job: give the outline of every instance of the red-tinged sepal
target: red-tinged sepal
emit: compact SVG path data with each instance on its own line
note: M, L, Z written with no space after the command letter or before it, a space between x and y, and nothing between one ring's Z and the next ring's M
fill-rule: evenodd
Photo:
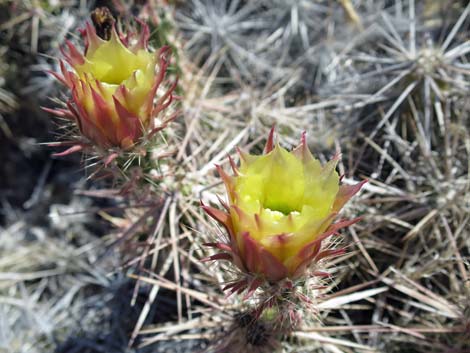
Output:
M52 154L52 156L57 157L61 157L69 155L80 151L83 150L84 146L82 145L75 145L71 147L62 152Z
M229 162L232 170L235 176L238 176L239 174L238 168L237 167L233 159L229 154L228 156Z
M66 60L71 66L75 66L82 65L86 62L84 57L72 43L68 40L65 41L67 48L67 52L65 49L61 47L60 50L62 54Z
M132 51L136 52L139 50L147 50L148 48L148 44L150 36L150 33L149 26L138 18L135 20L140 24L141 28L141 30L139 38L136 44L132 47Z
M351 198L357 193L359 192L363 185L364 185L369 181L366 179L354 185L341 185L337 194L336 197L335 201L333 205L333 209L336 213L337 212L342 209L342 208L349 200Z
M223 260L232 261L233 258L231 254L225 253L218 253L202 259L199 261L204 262L206 262L218 260Z
M209 216L215 220L225 228L229 234L230 235L234 234L233 233L232 226L232 222L229 214L228 213L212 207L205 205L201 200L200 202L203 209Z
M274 138L275 126L273 126L270 130L269 134L264 150L264 154L267 154L271 152L274 148Z
M226 186L226 187L230 187L230 186L232 182L232 177L227 174L220 165L216 164L215 166L217 171L224 182Z
M217 242L219 243L205 243L201 245L213 248L216 248L220 250L228 252L232 252L233 250L230 246L230 245L223 243Z
M219 195L216 195L217 198L219 202L226 211L229 212L230 208L228 204L223 200L222 199Z
M309 149L307 143L306 137L306 133L304 130L301 135L300 143L292 152L295 156L305 164L310 163L315 160Z
M278 281L288 276L288 270L280 261L253 239L251 237L247 231L239 236L241 237L242 247L241 251L243 255L244 264L248 271L253 274L259 274L265 277L269 281Z
M45 107L41 107L41 109L45 111L59 117L68 119L73 120L75 119L74 115L68 109L58 108L53 109Z
M91 55L95 52L98 47L104 43L103 39L102 39L98 36L94 27L90 22L86 22L85 29L81 31L82 36L85 38L85 49L84 51L86 55Z

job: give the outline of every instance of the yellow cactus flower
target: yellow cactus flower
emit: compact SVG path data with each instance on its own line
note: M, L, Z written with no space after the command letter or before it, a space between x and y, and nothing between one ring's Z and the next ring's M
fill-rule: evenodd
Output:
M230 176L217 166L226 187L229 203L224 205L226 212L202 205L208 214L225 226L230 236L230 243L214 243L208 244L225 252L208 258L232 260L243 272L253 275L258 280L250 284L246 280L232 284L232 289L236 291L249 286L260 285L260 278L273 282L287 278L294 279L302 275L310 264L325 257L337 254L339 250L325 250L322 246L322 240L336 233L340 228L355 223L358 219L333 223L334 219L342 207L354 194L358 192L365 181L353 186L340 185L340 178L335 169L338 161L338 155L323 166L311 154L307 146L304 133L298 147L290 152L273 142L273 131L272 129L264 153L261 157L240 152L241 165L238 169L231 160L234 175Z
M176 82L154 103L156 93L163 81L169 64L168 59L169 47L163 47L155 54L148 50L149 29L145 24L138 40L129 34L125 37L117 33L113 19L111 26L109 40L104 40L97 35L96 30L90 23L86 23L86 29L81 32L85 38L85 49L83 54L71 43L67 42L68 50L62 52L71 69L70 71L61 60L61 74L52 73L71 90L71 100L67 103L68 109L56 109L52 111L56 114L74 119L83 135L92 143L104 148L117 147L127 149L134 145L145 134L150 134L164 127L171 119L167 119L157 125L155 119L162 110L166 109L173 99L172 93L176 85Z

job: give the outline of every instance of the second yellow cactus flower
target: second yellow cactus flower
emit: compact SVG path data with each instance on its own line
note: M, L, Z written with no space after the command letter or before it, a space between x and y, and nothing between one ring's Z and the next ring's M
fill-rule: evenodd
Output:
M311 263L334 254L336 250L325 250L322 246L322 240L334 234L341 228L354 223L357 219L333 223L336 216L345 203L359 190L365 181L352 186L340 185L340 178L336 170L337 156L323 166L309 151L303 133L300 145L290 153L274 142L272 129L264 153L261 157L240 152L241 165L238 169L231 160L234 175L230 176L217 166L226 187L229 203L224 205L225 212L203 205L206 212L225 226L230 236L229 244L217 243L209 244L224 251L211 257L211 259L227 259L232 261L245 273L273 282L287 278L294 279L302 275ZM249 284L241 282L237 284L237 290Z
M157 53L153 53L148 50L149 29L145 24L139 38L134 39L131 35L123 36L118 34L113 22L109 40L104 40L97 35L96 29L88 22L82 33L85 38L85 47L84 54L80 53L75 46L67 42L68 50L63 52L65 59L72 69L70 70L61 62L62 75L55 73L56 77L70 89L72 98L67 104L68 110L55 109L57 115L70 116L76 121L81 132L90 142L104 148L117 147L127 149L135 144L144 134L148 134L159 127L155 122L156 116L172 102L175 83L165 91L155 103L154 100L156 93L163 81L169 64L167 58L169 47L164 47Z

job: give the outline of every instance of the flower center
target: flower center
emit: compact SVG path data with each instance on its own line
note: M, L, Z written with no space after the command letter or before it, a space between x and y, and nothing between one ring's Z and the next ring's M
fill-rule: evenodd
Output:
M282 202L278 202L282 200L266 199L262 204L263 208L282 213L284 215L288 215L293 212L297 212L299 213L302 211L296 207L293 207L287 203Z
M95 77L99 80L104 83L117 85L121 84L129 78L135 71L140 69L138 64L134 58L129 55L129 58L115 58L115 59L106 61L102 60L93 62L92 68L92 72Z

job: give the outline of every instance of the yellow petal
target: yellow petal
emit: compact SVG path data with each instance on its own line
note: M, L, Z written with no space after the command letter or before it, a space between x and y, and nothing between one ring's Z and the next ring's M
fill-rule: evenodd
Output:
M277 144L270 153L259 156L243 154L238 176L234 177L234 191L237 197L233 200L244 214L241 218L237 215L232 219L237 232L246 231L277 258L282 261L289 259L324 231L324 221L331 214L334 201L339 188L339 177L335 170L337 161L333 161L322 167L319 161L313 158L308 150L289 152Z

